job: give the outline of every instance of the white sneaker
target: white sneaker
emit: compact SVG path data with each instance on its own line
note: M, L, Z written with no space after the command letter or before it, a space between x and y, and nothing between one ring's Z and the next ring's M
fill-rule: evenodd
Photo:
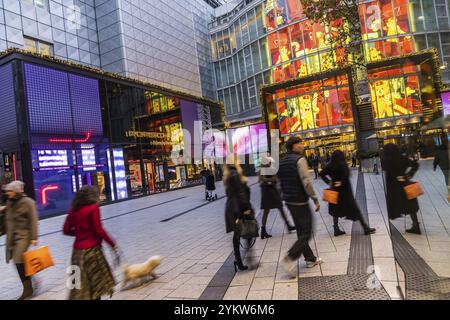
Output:
M306 267L308 268L312 268L316 266L320 265L324 262L323 261L321 258L317 258L315 262L307 261L306 263Z
M282 266L283 268L290 276L295 277L296 277L296 270L297 262L296 260L292 260L289 256L286 256L282 261Z

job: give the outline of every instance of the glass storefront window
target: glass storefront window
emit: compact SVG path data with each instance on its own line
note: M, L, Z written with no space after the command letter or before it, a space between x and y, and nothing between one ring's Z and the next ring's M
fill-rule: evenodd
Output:
M288 12L288 22L296 21L302 18L302 11L301 4L299 0L286 0Z
M428 0L422 0L422 4L424 16L424 20L427 32L428 31L436 31L438 30L437 19L435 10L434 1Z
M270 61L270 57L268 45L267 40L268 39L264 38L260 40L260 50L261 54L262 68L265 69L269 68L271 66Z
M267 33L266 32L265 20L263 16L263 6L262 4L256 7L256 20L257 24L258 36L262 36Z
M254 68L254 72L257 73L261 71L262 69L261 60L259 51L259 47L258 42L256 42L251 45L251 51Z
M421 0L409 0L409 19L412 33L413 32L421 32L425 30L424 23L424 16L422 11Z
M236 43L237 49L241 48L242 46L242 37L240 23L239 18L234 24L234 30L236 38Z
M256 11L252 10L247 13L247 17L249 29L249 34L250 42L256 40L258 37L257 23L256 19L255 12Z

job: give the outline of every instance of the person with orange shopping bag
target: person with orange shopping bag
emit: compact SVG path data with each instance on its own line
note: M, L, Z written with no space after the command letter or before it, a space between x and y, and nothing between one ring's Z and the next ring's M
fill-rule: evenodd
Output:
M81 188L75 195L72 205L64 224L63 231L64 235L75 237L71 262L72 266L78 266L81 274L81 287L77 288L71 288L69 296L69 300L100 300L102 296L107 295L112 296L116 282L114 278L110 267L104 255L102 248L102 243L104 239L114 250L117 258L118 254L116 244L104 229L101 222L99 203L99 193L98 188L86 185Z
M335 203L329 202L329 214L333 217L334 229L334 235L337 237L345 234L345 231L339 230L339 218L345 218L352 221L359 221L363 227L365 235L369 235L375 233L376 229L370 227L368 223L364 219L353 194L350 178L350 171L344 153L339 150L335 150L332 155L330 163L320 172L320 176L324 182L330 186L331 190L338 193L337 200Z
M6 185L5 189L8 199L6 206L0 212L0 214L5 215L6 251L6 262L8 263L12 260L15 264L23 286L23 293L18 300L24 300L33 297L33 287L31 277L26 275L24 261L24 253L26 253L31 245L36 246L38 243L38 217L35 202L30 198L24 194L24 183L20 181L14 181Z

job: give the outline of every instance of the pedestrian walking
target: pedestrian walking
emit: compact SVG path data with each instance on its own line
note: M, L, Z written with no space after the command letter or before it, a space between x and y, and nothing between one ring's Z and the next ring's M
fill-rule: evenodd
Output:
M283 266L287 272L293 276L297 265L297 260L303 255L305 259L307 267L311 268L322 263L322 259L315 256L309 245L309 241L312 237L313 219L313 215L309 203L309 198L314 201L316 208L316 212L320 212L320 204L315 192L313 186L304 155L304 148L301 138L295 136L291 136L286 143L287 153L280 163L279 174L278 174L280 181L284 200L293 218L296 227L298 239L289 251L287 255L282 261Z
M438 166L439 166L444 176L445 182L448 189L449 191L450 187L450 182L449 180L450 172L449 155L448 144L448 140L443 138L441 146L436 147L434 162L433 166L435 172Z
M338 228L339 218L346 218L353 221L360 221L361 224L364 230L365 235L373 234L376 230L369 227L368 223L364 221L362 214L356 202L354 197L350 180L350 171L344 153L337 149L332 155L330 164L323 170L320 173L321 179L335 191L339 193L337 204L329 204L329 214L333 217L334 227L334 235L337 236L343 235L346 233Z
M419 210L419 205L417 199L408 200L404 187L408 184L419 168L419 164L403 155L402 154L398 146L394 144L388 144L383 148L382 167L386 174L386 200L389 219L393 220L405 215L410 215L413 222L413 227L405 231L409 233L421 234L417 213Z
M355 150L352 154L352 166L353 168L357 167L357 157L356 152Z
M211 170L207 170L206 173L206 177L205 181L207 193L207 200L209 201L213 201L218 199L217 195L215 191L216 189L215 183L215 179L214 175Z
M315 180L317 180L319 176L319 170L320 156L317 151L313 156L311 160L313 171L314 169L315 176Z
M205 187L205 200L208 200L208 195L209 195L208 191L206 187L207 171L209 171L205 168L204 168L200 171L201 179L202 177L202 182Z
M23 286L23 292L18 300L24 300L33 297L33 286L31 277L26 277L23 254L27 252L30 245L36 246L38 243L38 217L35 202L24 193L24 184L20 181L14 181L5 186L5 191L8 198L6 206L1 209L0 214L4 215L6 236L6 261L8 264L11 260L14 262Z
M239 219L254 219L254 213L250 201L250 190L247 184L247 179L243 174L242 169L239 164L229 165L228 164L224 166L223 182L225 186L227 199L225 209L225 216L226 232L228 233L233 232L233 246L235 258L234 264L235 270L247 270L248 266L244 265L241 257L240 248L240 232L238 227Z
M75 237L71 262L72 265L80 268L81 278L80 288L70 289L69 300L100 300L102 296L107 295L112 296L114 292L114 288L116 284L109 265L102 251L102 240L106 241L116 252L116 243L108 234L104 229L101 222L99 204L99 192L97 188L90 186L83 186L75 195L69 212L64 224L63 231L64 235Z
M292 231L296 230L295 226L290 225L290 224L283 208L283 202L282 204L280 193L277 187L278 179L276 175L263 175L260 171L259 178L259 182L261 190L261 210L263 210L262 224L261 231L261 239L270 238L273 236L268 234L266 228L268 216L271 209L278 209L288 229L288 231ZM269 158L270 164L260 166L263 168L270 168L271 164L275 161Z

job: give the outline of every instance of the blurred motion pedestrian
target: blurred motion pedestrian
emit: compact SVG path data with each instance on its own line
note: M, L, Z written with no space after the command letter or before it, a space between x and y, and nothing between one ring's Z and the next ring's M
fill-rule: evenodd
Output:
M319 176L319 172L320 154L318 152L317 150L313 156L312 155L311 164L315 174L315 179L317 180Z
M97 188L92 186L83 186L74 196L71 207L64 223L63 232L66 235L75 237L71 262L72 266L76 266L80 268L81 276L81 286L77 288L71 288L69 296L69 300L100 300L102 296L107 295L112 296L114 292L114 288L116 284L109 265L102 251L102 240L106 241L117 253L116 243L108 234L104 229L101 222L99 203L99 192Z
M315 256L309 245L309 241L312 237L313 221L313 215L309 203L309 198L314 201L316 208L316 212L320 212L320 204L315 192L304 154L304 146L300 137L295 136L291 136L286 143L287 153L281 162L278 175L279 177L284 200L293 218L296 227L298 239L289 251L286 257L281 261L284 268L290 275L294 276L297 261L303 254L308 268L314 267L322 263L322 259Z
M268 234L266 228L268 216L271 209L278 209L288 229L288 231L292 231L296 230L295 226L290 225L290 224L283 208L283 202L282 204L280 193L277 187L278 180L277 175L263 175L261 170L259 176L259 182L261 190L261 210L263 210L262 224L261 231L261 239L270 238L273 236ZM269 157L267 160L268 164L261 165L262 168L270 168L275 161L274 159Z
M450 180L449 182L450 171L448 143L448 138L446 137L445 136L443 140L442 138L442 143L441 145L436 147L434 162L433 167L435 172L438 166L439 166L444 176L446 187L447 185L447 190L450 190Z
M215 177L212 171L211 170L207 170L206 173L206 177L205 182L207 194L207 200L209 201L213 201L218 199L217 195L215 191L216 190L215 181Z
M353 168L357 167L357 155L355 150L352 154L352 158L351 156L352 162L352 166Z
M20 181L13 181L4 187L8 199L6 205L0 213L5 215L6 247L6 261L8 264L11 260L14 262L23 286L23 292L18 300L24 300L33 297L33 287L31 277L26 277L23 254L27 252L30 245L36 246L38 243L38 217L35 202L24 193L24 183Z
M243 174L241 166L237 163L233 165L227 164L224 167L223 181L225 186L227 199L225 209L225 216L226 232L228 233L233 232L233 246L235 258L234 264L235 270L247 270L248 266L244 265L241 257L240 248L240 232L238 227L239 219L254 219L254 213L250 201L250 190L247 184L247 179Z
M404 187L410 183L410 179L415 175L419 168L418 162L414 161L402 154L398 146L394 144L388 144L384 146L382 157L382 167L386 174L386 200L389 219L393 220L399 218L404 215L408 215L412 218L413 225L411 229L406 230L407 233L421 234L417 213L419 210L418 198L409 200L405 192Z
M343 235L346 233L338 228L339 218L346 218L353 221L360 221L361 224L364 230L365 235L373 234L376 230L372 228L365 222L361 212L355 200L350 180L350 171L344 154L341 150L337 150L332 154L330 164L325 169L321 171L320 175L323 181L331 187L335 191L339 193L337 204L329 204L329 214L333 216L334 228L334 235L337 236Z

